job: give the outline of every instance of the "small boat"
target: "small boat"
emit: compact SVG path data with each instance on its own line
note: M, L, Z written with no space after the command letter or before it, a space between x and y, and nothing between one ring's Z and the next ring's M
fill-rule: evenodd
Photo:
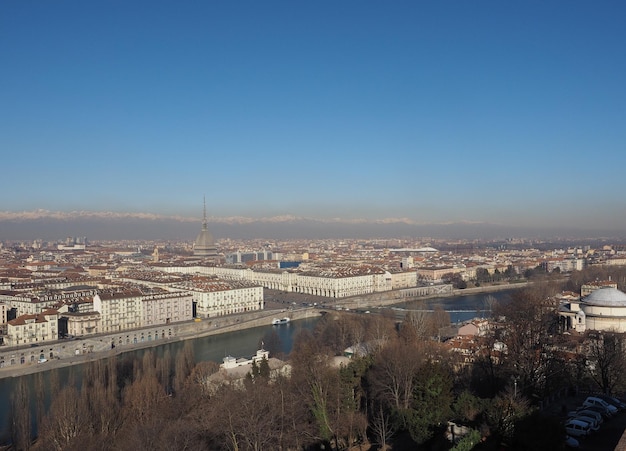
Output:
M286 317L285 317L281 319L275 318L272 321L272 325L277 325L286 324L290 322L290 318Z

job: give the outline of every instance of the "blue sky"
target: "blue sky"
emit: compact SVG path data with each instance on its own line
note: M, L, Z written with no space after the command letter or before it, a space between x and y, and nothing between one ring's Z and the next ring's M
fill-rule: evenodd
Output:
M578 224L618 229L626 226L625 180L626 146L626 3L620 2L558 1L340 2L66 1L4 0L0 5L0 147L5 167L0 182L1 211L29 210L143 212L167 215L200 215L205 193L209 215L263 217L282 215L376 219L400 217L426 222L481 221L520 225Z

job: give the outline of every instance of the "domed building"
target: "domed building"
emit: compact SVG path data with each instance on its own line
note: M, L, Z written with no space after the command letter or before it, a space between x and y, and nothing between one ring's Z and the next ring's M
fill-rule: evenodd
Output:
M613 330L619 332L626 332L626 293L622 292L615 288L605 287L596 290L581 300L581 308L584 312L586 317L586 328L593 330Z
M216 246L212 235L209 231L207 226L206 211L206 201L204 204L204 214L203 218L202 229L195 240L193 250L194 256L205 257L215 257L218 255Z
M574 329L580 332L587 330L626 332L626 293L612 287L603 287L595 290L578 301L573 301L566 305L562 306L559 312L561 316L568 319L567 330Z

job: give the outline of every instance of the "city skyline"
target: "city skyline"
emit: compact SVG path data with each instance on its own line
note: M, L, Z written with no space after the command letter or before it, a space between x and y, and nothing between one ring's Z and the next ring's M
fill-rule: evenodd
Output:
M97 3L63 1L47 4L6 1L0 8L0 56L6 68L0 73L0 145L8 163L0 183L0 239L8 239L28 222L32 227L80 221L116 221L121 231L132 220L151 225L163 221L162 230L199 230L203 195L213 224L321 224L342 234L352 225L357 230L421 231L443 224L479 227L505 234L520 231L613 234L626 229L622 168L626 162L626 61L620 57L626 32L622 24L626 6L617 1L594 5L582 2L504 4L500 2L432 4L405 2L384 5L371 2L290 4L285 2L239 3L235 5L137 1Z
M495 223L462 221L458 222L422 223L401 218L380 220L330 218L324 219L289 216L259 218L243 217L208 217L207 222L209 230L216 240L227 239L309 240L324 239L410 239L425 242L445 240L473 240L486 241L519 240L561 240L585 243L607 240L616 244L626 241L626 230L620 229L582 228L573 224L556 227L531 227L504 225ZM48 241L63 240L67 237L86 237L90 240L144 240L193 241L201 230L202 217L163 216L152 214L142 214L107 212L54 212L38 211L34 212L12 213L0 212L0 222L1 240L18 241L41 239Z

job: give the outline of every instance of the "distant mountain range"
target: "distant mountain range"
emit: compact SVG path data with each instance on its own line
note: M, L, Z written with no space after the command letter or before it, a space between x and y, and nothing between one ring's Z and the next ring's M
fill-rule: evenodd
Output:
M615 231L566 228L518 227L482 222L421 223L407 218L390 218L373 220L332 218L328 219L310 218L286 215L263 218L237 217L207 217L209 229L215 238L251 239L256 238L277 239L362 238L412 238L426 237L444 239L501 239L522 237L527 238L571 238L624 237L624 231ZM56 240L69 236L83 236L93 240L193 240L201 229L201 217L167 216L147 213L92 212L86 211L58 212L43 210L21 212L0 212L0 240L29 240L33 239Z

